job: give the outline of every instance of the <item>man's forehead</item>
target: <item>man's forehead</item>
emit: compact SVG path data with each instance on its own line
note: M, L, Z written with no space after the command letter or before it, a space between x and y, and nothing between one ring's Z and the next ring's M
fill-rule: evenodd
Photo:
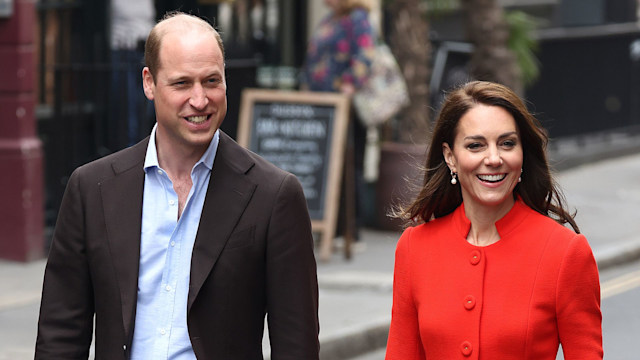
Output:
M218 50L221 50L214 32L210 30L199 28L172 28L165 32L161 42L161 49L166 48L166 44L171 44L184 39L191 40L210 40Z
M208 42L205 44L195 43L199 50L205 49L210 49L210 56L206 57L208 63L219 63L224 69L224 60L218 43L213 35L209 38L208 34L196 31L193 34L176 32L166 33L160 45L160 50L158 54L158 73L166 73L163 75L167 76L167 66L173 67L172 62L175 66L175 60L182 59L202 59L201 55L192 54L188 51L181 51L185 49L172 46L185 40L189 42L201 40ZM201 53L200 50L195 53Z

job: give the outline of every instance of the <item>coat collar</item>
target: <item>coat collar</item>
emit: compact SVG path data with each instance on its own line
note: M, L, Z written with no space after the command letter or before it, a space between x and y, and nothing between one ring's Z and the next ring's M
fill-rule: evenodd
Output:
M496 228L501 238L507 237L511 233L518 227L533 210L524 203L520 197L518 197L509 212L495 223ZM464 202L450 215L452 218L456 231L461 237L466 238L471 226L471 221L467 218L464 207Z
M204 203L203 209L193 251L191 263L190 283L188 299L188 311L189 311L202 286L218 259L226 243L255 191L257 184L249 180L246 174L254 165L254 161L248 156L246 151L221 131L219 145Z
M137 287L139 264L143 191L145 174L143 168L144 158L149 139L149 137L139 143L115 155L110 165L113 172L113 176L101 181L99 187L101 192L105 225L112 260L119 288L125 336L130 340L132 327L135 317L135 310L137 298Z

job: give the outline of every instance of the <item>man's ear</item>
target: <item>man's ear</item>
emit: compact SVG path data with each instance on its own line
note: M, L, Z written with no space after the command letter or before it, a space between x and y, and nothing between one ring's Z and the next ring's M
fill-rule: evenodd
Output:
M457 172L456 167L456 163L454 154L448 143L444 142L442 144L442 150L444 158L445 161L447 165L452 172Z
M142 80L144 93L147 98L147 99L152 100L154 99L154 85L155 85L153 77L151 73L150 72L148 67L144 67L142 71Z

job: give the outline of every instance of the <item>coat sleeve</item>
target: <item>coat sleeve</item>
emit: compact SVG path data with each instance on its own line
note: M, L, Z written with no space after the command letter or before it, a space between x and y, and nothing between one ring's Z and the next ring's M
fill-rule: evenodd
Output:
M87 359L93 332L93 321L94 307L92 286L86 254L84 235L84 216L82 196L80 190L78 169L69 180L61 205L45 272L36 343L35 359Z
M559 336L563 351L565 360L578 360L603 359L602 336L602 318L600 306L600 291L598 269L590 247L584 235L576 235L571 241L562 263L558 280L557 303L557 316Z
M387 345L386 355L385 360L414 360L425 359L424 352L420 337L417 307L413 298L412 292L411 251L410 247L411 227L404 232L399 241L396 249L394 271L393 296L392 317Z
M281 184L274 209L269 223L267 257L267 317L271 349L271 359L276 360L319 359L318 289L316 264L313 249L313 242L306 200L299 182L295 176L289 174Z

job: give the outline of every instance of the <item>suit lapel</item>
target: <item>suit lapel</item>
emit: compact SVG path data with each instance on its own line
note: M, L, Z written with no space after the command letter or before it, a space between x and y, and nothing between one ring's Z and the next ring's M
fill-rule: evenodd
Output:
M124 329L126 338L130 339L136 304L139 263L144 179L145 174L143 168L148 139L125 151L113 161L112 166L115 175L100 184L109 246L120 292Z
M249 202L257 185L247 179L246 172L255 164L233 140L221 132L219 145L207 192L195 241L192 257L190 279L190 288L188 300L188 310L190 309L202 286L215 264L228 239Z

